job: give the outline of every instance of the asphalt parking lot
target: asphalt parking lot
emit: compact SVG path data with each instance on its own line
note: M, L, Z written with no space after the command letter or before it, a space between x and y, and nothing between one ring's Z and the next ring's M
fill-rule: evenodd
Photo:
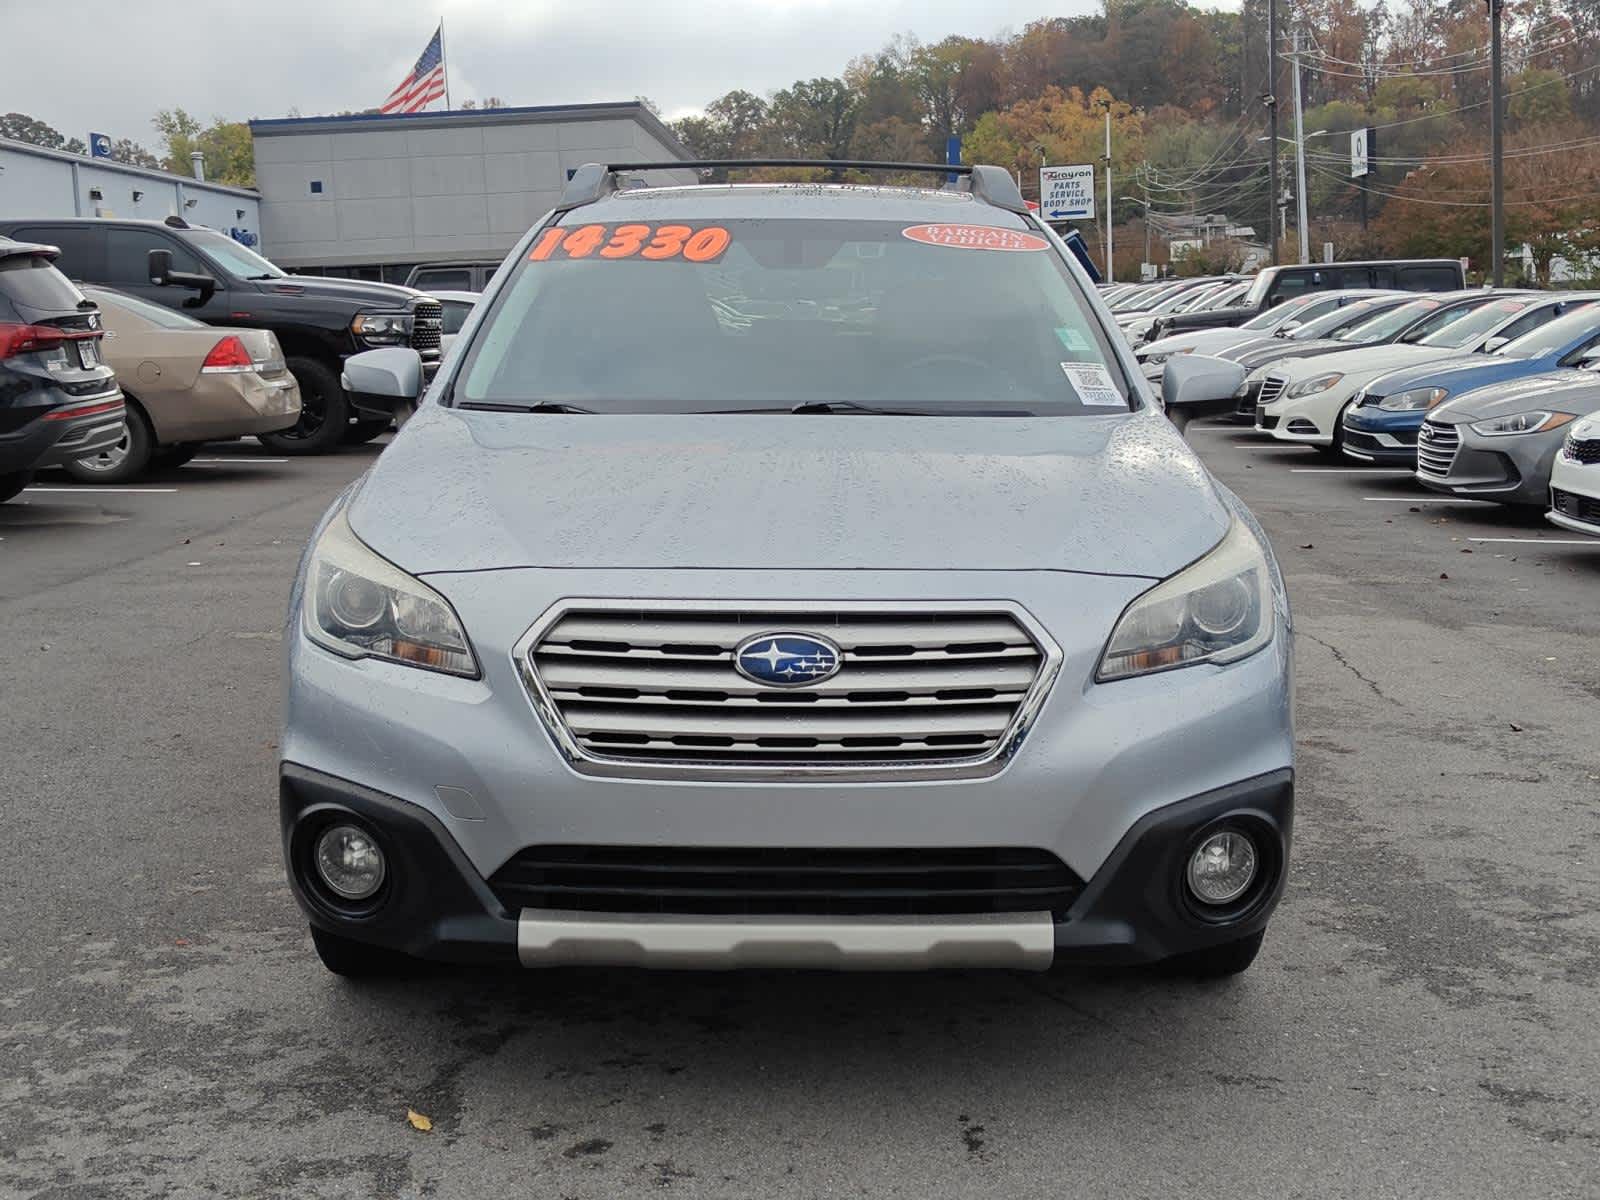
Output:
M238 442L141 485L97 491L50 478L0 511L0 765L5 842L0 939L0 1194L23 1196L1167 1196L1594 1196L1600 1189L1600 741L1600 546L1525 515L1422 493L1400 472L1355 469L1224 426L1195 426L1191 440L1266 524L1289 580L1297 620L1299 807L1290 889L1254 969L1233 982L1203 986L1144 973L893 976L462 972L352 987L323 972L282 877L273 773L284 601L298 553L325 504L382 448L283 462Z

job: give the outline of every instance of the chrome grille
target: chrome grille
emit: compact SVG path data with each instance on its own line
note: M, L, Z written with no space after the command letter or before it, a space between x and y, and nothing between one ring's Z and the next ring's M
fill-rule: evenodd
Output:
M1271 403L1278 399L1286 387L1288 382L1285 377L1274 375L1268 375L1262 382L1257 399L1257 407Z
M411 347L420 351L436 349L441 345L442 333L442 306L434 301L422 301L415 304L413 311L413 324L411 338Z
M1448 475L1459 448L1460 436L1455 426L1427 421L1422 427L1418 437L1418 473L1442 478Z
M1059 663L1060 651L1020 611L1006 606L725 605L717 603L650 605L573 601L542 619L518 645L519 664L547 726L578 769L612 774L752 771L759 775L920 768L932 773L987 774L1021 738ZM832 677L801 687L779 687L743 676L733 666L736 647L757 635L787 632L825 637L840 648L840 668Z
M1569 436L1564 447L1564 454L1569 460L1588 465L1600 463L1600 439L1581 439Z

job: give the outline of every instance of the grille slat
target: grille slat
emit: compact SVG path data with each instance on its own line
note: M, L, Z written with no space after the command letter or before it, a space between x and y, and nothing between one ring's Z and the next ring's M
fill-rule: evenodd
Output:
M546 846L525 848L494 873L489 883L504 905L514 912L524 907L587 911L752 915L922 914L1039 911L1065 912L1083 889L1083 882L1057 856L1042 850L1018 848L896 849L720 848Z
M1418 436L1417 447L1418 473L1442 478L1448 475L1460 447L1460 434L1453 425L1438 424L1430 420L1425 422Z
M1568 517L1588 523L1600 525L1600 499L1566 491L1561 489L1552 489L1552 507L1558 512Z
M1580 439L1568 436L1563 452L1569 460L1588 465L1600 463L1600 439Z
M1262 382L1257 397L1257 408L1275 401L1287 387L1288 381L1286 377L1275 375L1268 375Z
M413 323L410 343L412 348L422 351L440 348L442 340L443 308L439 303L432 301L417 302L413 309Z
M574 761L677 763L687 766L844 767L880 762L897 766L981 761L997 752L1038 687L1047 657L1021 622L1007 612L953 610L905 611L750 609L665 603L658 607L586 608L577 605L548 623L528 654L530 681L549 702L540 711L571 741ZM838 674L803 687L785 688L747 678L734 667L736 647L754 637L794 631L830 639L841 651Z

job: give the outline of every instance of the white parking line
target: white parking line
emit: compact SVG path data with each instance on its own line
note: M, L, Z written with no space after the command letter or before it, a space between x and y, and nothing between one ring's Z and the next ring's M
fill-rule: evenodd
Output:
M77 494L95 493L136 494L168 494L175 493L180 489L174 488L142 487L118 487L89 485L74 487L51 487L45 486L29 487L23 490L29 493L54 493Z
M1394 468L1373 467L1369 468L1290 468L1292 473L1364 474L1407 475L1414 474L1409 468Z
M1548 545L1587 546L1600 549L1600 538L1580 539L1532 538L1502 537L1498 538L1488 537L1470 537L1468 541L1484 543L1506 543Z
M290 460L286 458L267 458L243 456L234 456L230 457L202 458L191 459L189 465L234 464L244 463L249 464L286 464Z
M1482 500L1459 498L1443 498L1431 499L1415 497L1395 497L1363 496L1362 500L1378 502L1399 503L1411 505L1462 505L1495 506L1494 502Z

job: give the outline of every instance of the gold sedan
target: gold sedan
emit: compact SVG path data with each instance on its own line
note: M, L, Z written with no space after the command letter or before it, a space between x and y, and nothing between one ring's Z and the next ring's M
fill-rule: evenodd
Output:
M176 466L188 461L202 442L277 431L295 425L300 409L299 389L273 333L263 330L218 328L138 298L104 288L84 287L84 294L99 306L105 331L101 353L115 372L127 401L126 434L115 446L65 465L68 474L83 482L114 483L136 478L152 466Z

